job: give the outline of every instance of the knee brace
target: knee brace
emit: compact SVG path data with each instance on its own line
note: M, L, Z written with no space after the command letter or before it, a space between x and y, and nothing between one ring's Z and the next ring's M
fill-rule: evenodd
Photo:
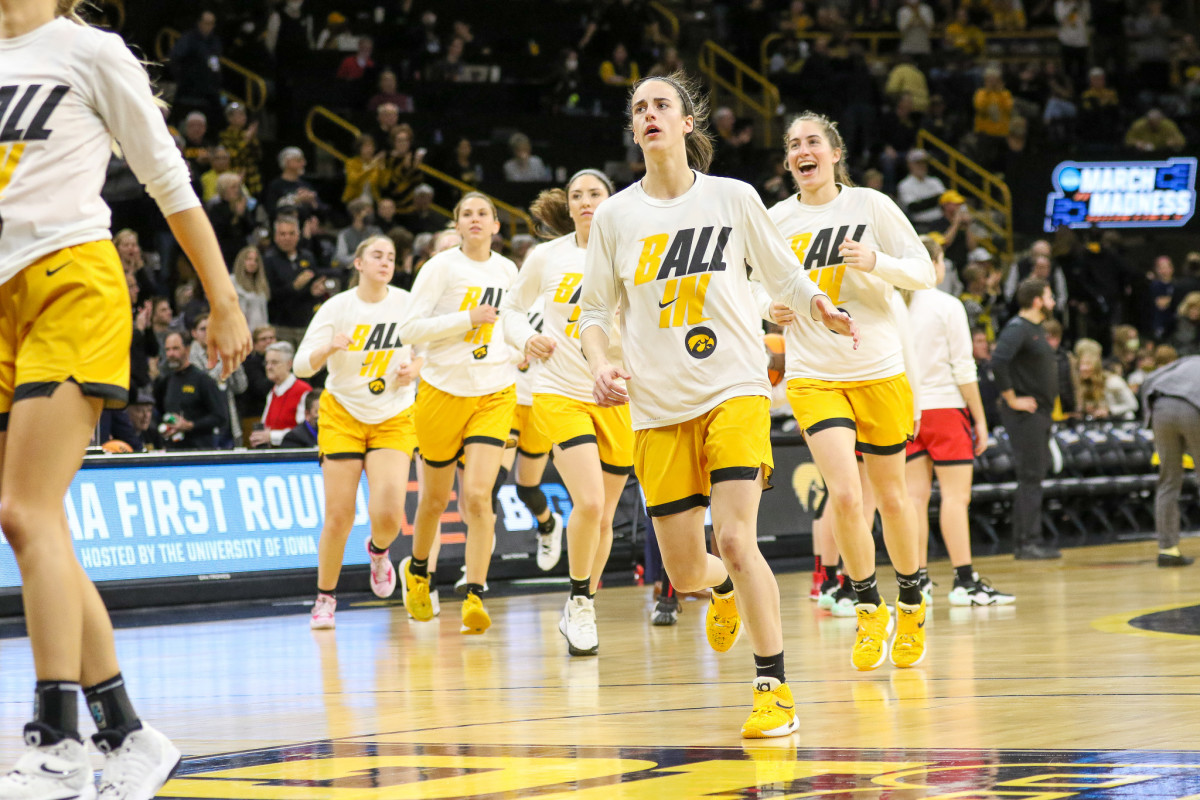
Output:
M524 486L517 484L516 491L518 497L528 508L535 517L539 517L547 510L547 500L540 486Z

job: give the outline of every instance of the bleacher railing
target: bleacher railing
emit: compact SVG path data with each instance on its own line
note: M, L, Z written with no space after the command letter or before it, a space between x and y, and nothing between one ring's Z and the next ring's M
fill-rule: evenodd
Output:
M334 112L323 106L315 106L309 110L305 120L305 132L308 139L314 146L344 163L351 157L352 143L362 134L360 129ZM507 245L519 233L534 233L535 224L532 218L525 210L484 193L494 204L499 212L502 232ZM432 182L454 189L460 193L479 192L477 188L426 164L422 164L418 167ZM452 210L434 203L431 209L450 220L454 217ZM329 126L333 127L332 133L340 138L336 140L321 132ZM345 149L338 142L346 142Z
M770 147L775 146L774 125L780 103L780 94L778 88L761 74L713 41L708 39L701 47L699 57L700 70L708 79L714 90L721 89L733 96L738 116L749 109L760 117L762 134L761 139L763 146Z
M659 15L667 24L670 30L670 37L673 42L679 42L680 24L678 16L669 8L663 3L658 0L650 0L649 7Z
M974 219L992 234L992 249L999 255L1003 264L1010 264L1013 256L1013 221L1011 190L1003 180L922 127L917 133L917 147L927 151L930 168L942 177L949 188L976 199L980 208L974 212Z
M223 56L218 59L224 71L232 73L241 80L243 87L240 94L225 90L222 91L223 96L243 104L249 111L260 111L267 101L268 89L266 81L263 77L240 64ZM164 63L169 60L170 52L181 35L177 30L170 28L161 29L155 39L155 50L157 60Z

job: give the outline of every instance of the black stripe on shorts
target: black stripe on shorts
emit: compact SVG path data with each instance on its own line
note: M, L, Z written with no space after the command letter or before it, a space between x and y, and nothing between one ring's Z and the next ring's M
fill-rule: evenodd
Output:
M528 458L541 458L549 455L548 451L542 452L533 452L525 450L518 445L516 449L518 453Z
M710 480L713 484L721 482L736 480L753 480L757 478L760 467L727 467L714 470L710 473Z
M441 468L449 466L458 461L463 454L463 449L461 448L452 458L445 460L432 460L422 453L422 458L425 464L432 468Z
M628 466L620 466L614 465L601 461L601 467L603 472L616 475L628 475L632 473L633 469L632 465Z
M974 459L958 459L956 460L934 460L934 465L939 466L970 465L974 465Z
M472 444L484 444L498 447L505 448L507 443L503 440L492 437L484 436L468 436L463 441L464 446Z
M653 517L663 517L683 512L695 508L708 507L710 502L709 497L702 494L695 494L679 500L652 506L647 506L647 515Z
M103 398L105 408L124 408L128 403L128 388L116 385L92 382L86 383L80 383L73 378L69 378L64 381L47 381L23 383L15 388L12 399L14 403L25 399L49 397L57 390L58 386L65 382L69 382L77 384L85 396Z
M560 449L564 449L585 444L597 444L598 440L596 434L584 434L567 440L563 442L557 443Z
M876 455L890 455L904 451L907 447L907 441L894 445L879 446L856 441L856 449L865 454Z
M822 420L812 425L803 432L808 436L827 429L836 428L848 428L856 431L856 425L853 420L846 418L829 418L831 419Z

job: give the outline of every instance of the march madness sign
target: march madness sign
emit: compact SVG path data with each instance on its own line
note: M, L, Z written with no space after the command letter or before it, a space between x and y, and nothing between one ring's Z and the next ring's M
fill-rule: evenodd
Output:
M1177 157L1162 161L1124 162L1062 162L1055 167L1051 178L1053 191L1047 195L1044 230L1050 233L1062 226L1074 228L1173 228L1186 226L1195 212L1197 159L1193 157Z

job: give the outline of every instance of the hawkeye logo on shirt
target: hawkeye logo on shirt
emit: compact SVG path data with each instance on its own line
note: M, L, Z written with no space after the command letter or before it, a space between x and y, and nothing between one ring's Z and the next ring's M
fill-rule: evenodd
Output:
M362 324L355 326L348 349L352 352L367 351L360 369L360 376L379 380L379 391L375 391L375 380L368 386L373 393L377 394L383 391L382 380L396 348L402 347L402 343L397 332L397 322L370 325Z
M579 338L578 322L581 312L578 304L581 298L581 286L583 275L579 273L564 273L552 298L552 302L563 304L570 304L572 308L568 315L567 324L565 334L568 338Z
M472 287L467 288L459 310L470 310L481 305L490 305L499 309L503 296L504 290L497 287ZM466 334L463 341L480 346L471 351L473 356L476 360L482 360L487 356L488 346L492 338L494 323L487 323L474 328Z
M635 285L642 285L654 281L664 281L660 303L660 328L692 326L709 319L704 313L704 302L712 274L728 269L722 257L732 232L732 227L723 227L718 230L712 225L698 230L694 228L682 229L673 234L656 234L642 239L643 246L635 273Z
M14 175L28 142L48 140L53 132L48 126L50 118L70 88L65 85L54 86L38 102L34 103L44 87L39 83L24 86L14 85L0 86L0 196L4 192Z
M853 235L848 237L849 226L840 226L836 230L832 227L822 229L814 236L812 232L805 232L791 237L789 242L793 251L811 279L827 294L834 306L841 302L839 294L846 267L839 251L840 245L848 238L861 242L867 226L861 223L855 229Z

